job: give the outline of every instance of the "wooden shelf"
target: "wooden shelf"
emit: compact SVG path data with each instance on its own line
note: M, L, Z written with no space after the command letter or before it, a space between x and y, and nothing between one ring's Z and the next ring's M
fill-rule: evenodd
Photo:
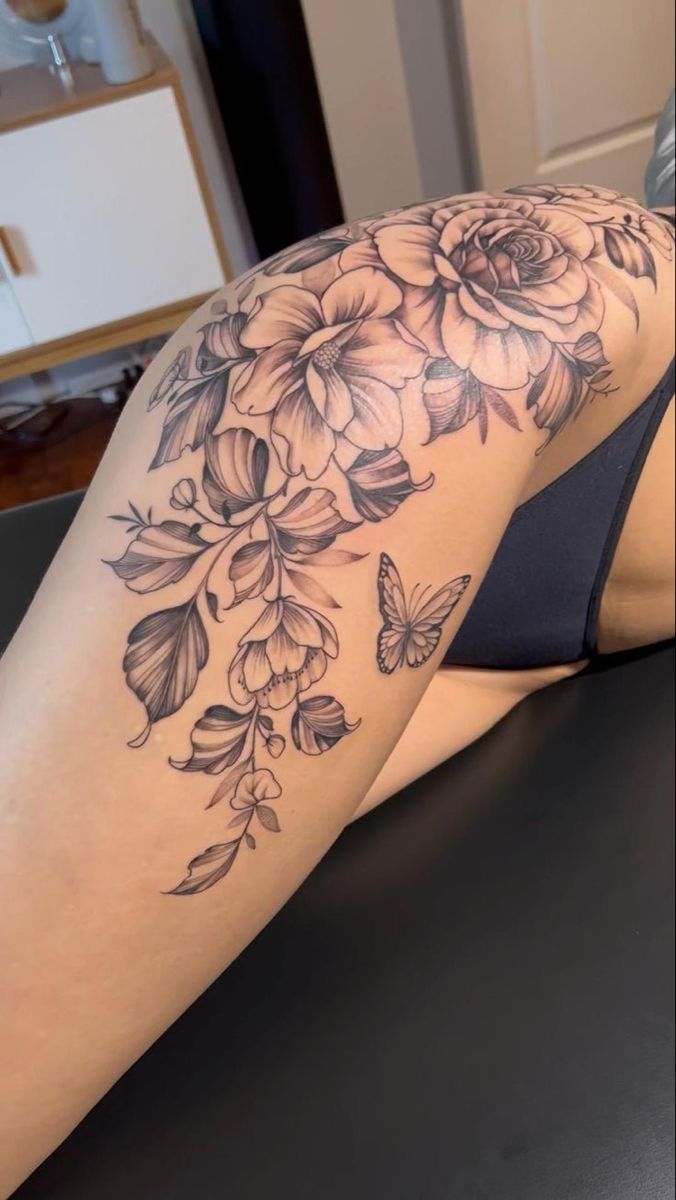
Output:
M208 294L194 296L179 304L157 309L65 338L29 347L0 358L0 383L22 376L53 368L64 363L117 348L163 334L173 332L208 298Z
M66 90L56 75L43 66L31 65L11 69L0 73L0 134L30 125L64 116L116 100L134 96L165 85L176 86L178 81L176 69L150 34L145 33L153 67L152 73L132 83L119 85L107 84L100 65L90 65L77 60L72 63L73 91Z
M0 72L0 136L100 107L170 89L176 103L216 251L226 281L231 274L227 255L199 151L191 125L178 73L173 64L150 34L145 33L153 69L145 78L118 86L106 83L100 66L76 61L72 62L73 88L66 91L57 77L44 67L31 65ZM144 296L137 300L142 311L51 341L45 341L0 355L0 383L162 334L173 332L207 298L205 294L180 296L175 302L149 310L143 308ZM12 230L15 245L22 231ZM198 287L209 283L200 279L195 281Z

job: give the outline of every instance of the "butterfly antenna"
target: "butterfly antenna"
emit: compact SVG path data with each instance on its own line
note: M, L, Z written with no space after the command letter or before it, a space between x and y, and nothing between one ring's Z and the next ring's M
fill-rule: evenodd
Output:
M431 584L428 584L423 587L421 584L416 584L411 595L410 610L410 621L413 623L424 602L426 595L431 589Z

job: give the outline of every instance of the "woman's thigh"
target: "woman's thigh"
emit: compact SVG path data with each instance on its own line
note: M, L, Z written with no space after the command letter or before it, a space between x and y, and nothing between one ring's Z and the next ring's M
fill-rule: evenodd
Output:
M588 359L598 352L599 288L583 266L592 238L583 218L557 211L550 221L523 216L534 204L481 198L459 202L438 224L439 206L426 206L305 244L224 290L173 337L139 384L74 525L1 665L0 716L4 737L2 940L13 966L0 1000L1 1107L13 1117L0 1182L7 1190L46 1153L127 1066L239 952L301 882L355 812L400 738L475 594L528 480L545 435L531 387L555 357L562 323ZM519 231L519 250L544 277L534 300L497 311L481 282L463 292L453 260L489 280L506 264L476 249L476 229L485 230L486 247Z
M249 322L271 345L250 356L244 340L237 342L239 386L204 439L223 381L214 365L233 352L234 321L208 305L163 351L128 406L93 486L3 664L0 691L4 739L3 942L15 967L2 998L3 1109L13 1114L8 1188L61 1138L103 1091L245 945L294 890L348 822L398 741L476 590L529 474L538 438L496 421L485 446L471 428L452 449L442 437L431 443L419 382L426 356L419 343L387 317L361 318L362 307L392 307L397 285L369 267L325 313L309 290L285 283L268 291ZM285 343L292 343L291 371L306 373L283 403L292 411L276 427L258 400L273 394ZM331 373L325 331L339 343L346 329L357 329L348 350L369 375ZM362 405L353 442L327 434L350 394ZM295 331L301 326L328 378L316 380Z

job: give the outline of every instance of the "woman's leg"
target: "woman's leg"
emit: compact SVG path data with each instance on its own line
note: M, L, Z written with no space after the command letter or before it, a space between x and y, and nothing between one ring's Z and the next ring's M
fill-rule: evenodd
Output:
M603 330L603 295L589 262L596 240L584 214L543 200L480 197L395 215L306 244L238 283L200 311L160 354L130 402L80 513L1 667L3 873L0 935L6 967L0 1001L0 1107L4 1114L0 1190L5 1195L62 1138L111 1084L241 950L295 890L356 811L411 718L479 584L529 477L545 433L574 412L582 384L603 351L619 371L627 330ZM496 279L506 281L504 297L491 300ZM518 279L528 280L534 295L518 294Z
M405 787L481 737L527 697L540 690L571 677L584 668L585 662L554 667L517 671L496 671L442 667L435 673L403 732L354 815L354 819L364 815Z

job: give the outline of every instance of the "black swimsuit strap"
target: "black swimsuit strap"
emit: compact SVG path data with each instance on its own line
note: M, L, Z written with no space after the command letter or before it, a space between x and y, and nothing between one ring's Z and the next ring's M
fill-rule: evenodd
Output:
M653 406L639 445L627 472L623 486L606 539L591 593L584 636L585 657L590 657L597 652L598 621L603 594L631 502L650 450L665 413L674 395L676 360L673 359L661 381L644 405Z
M674 373L674 359L647 403L653 403L654 407L635 456L626 477L624 485L607 538L592 591L585 628L584 642L587 656L591 656L597 649L598 622L603 594L631 502L651 447L667 408L674 395L675 386ZM676 229L676 217L671 214L654 212L658 216Z

